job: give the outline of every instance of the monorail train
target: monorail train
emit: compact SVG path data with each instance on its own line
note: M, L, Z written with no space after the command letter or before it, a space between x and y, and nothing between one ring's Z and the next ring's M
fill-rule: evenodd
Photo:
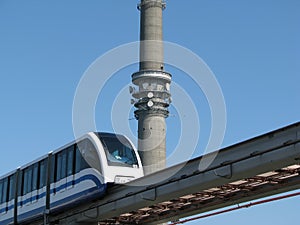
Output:
M133 144L124 136L115 134L91 132L79 139L24 166L4 176L0 177L0 225L26 223L26 224L43 217L44 213L59 213L60 210L65 210L76 205L88 200L91 201L103 197L107 190L108 184L113 183L124 183L143 176L143 170L139 156Z

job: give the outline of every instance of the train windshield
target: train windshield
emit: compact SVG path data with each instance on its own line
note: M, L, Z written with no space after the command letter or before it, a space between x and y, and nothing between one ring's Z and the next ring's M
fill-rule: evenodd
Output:
M120 135L114 135L110 134L110 135L98 133L98 135L102 143L107 157L108 165L113 166L137 167L138 167L138 163L135 151L134 152L133 148L128 140L124 137Z

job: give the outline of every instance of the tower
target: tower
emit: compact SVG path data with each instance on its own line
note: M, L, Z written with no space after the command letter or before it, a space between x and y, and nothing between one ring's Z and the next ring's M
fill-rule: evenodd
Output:
M171 74L164 70L163 54L162 15L165 8L165 2L162 0L141 0L138 8L140 11L140 56L139 71L132 75L132 83L136 86L129 88L134 99L133 102L136 108L135 112L135 116L138 121L138 150L141 157L144 168L145 175L149 174L164 168L166 164L166 125L165 120L169 115L168 107L171 102L170 88L171 78Z

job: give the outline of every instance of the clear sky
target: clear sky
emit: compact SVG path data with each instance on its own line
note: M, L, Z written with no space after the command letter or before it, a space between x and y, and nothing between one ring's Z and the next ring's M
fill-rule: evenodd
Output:
M139 37L139 12L136 8L137 0L91 0L87 1L71 0L40 1L36 0L0 0L0 158L0 176L74 139L72 120L72 107L76 89L83 74L96 59L119 45L137 41ZM227 123L223 146L227 146L272 130L282 127L300 120L300 108L299 104L300 92L300 0L226 0L167 0L167 8L164 12L164 40L183 46L198 55L212 70L222 90L227 110ZM292 224L298 220L299 197L239 211L188 223L209 225L226 224ZM204 91L199 89L192 80L179 69L171 66L167 66L173 77L174 82L190 96L199 118L201 130L198 144L192 156L202 155L207 143L211 126L210 108ZM104 87L97 101L95 117L98 130L113 132L112 121L112 108L114 99L119 97L121 89L126 88L131 79L131 73L138 71L138 65L134 64L119 70ZM170 116L167 120L168 130L168 155L174 149L181 135L179 127L184 123L192 119L185 115L180 116L176 104L170 108ZM124 123L129 126L136 135L136 122L133 118L133 108ZM191 133L196 128L190 127Z

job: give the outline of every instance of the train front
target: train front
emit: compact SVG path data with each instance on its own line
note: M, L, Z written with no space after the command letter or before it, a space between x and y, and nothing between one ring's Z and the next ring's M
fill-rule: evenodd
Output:
M129 139L122 135L107 133L94 133L97 137L100 143L97 144L99 153L101 156L101 172L103 176L105 183L115 183L122 184L138 178L143 176L143 169L140 158L136 149L132 143Z

